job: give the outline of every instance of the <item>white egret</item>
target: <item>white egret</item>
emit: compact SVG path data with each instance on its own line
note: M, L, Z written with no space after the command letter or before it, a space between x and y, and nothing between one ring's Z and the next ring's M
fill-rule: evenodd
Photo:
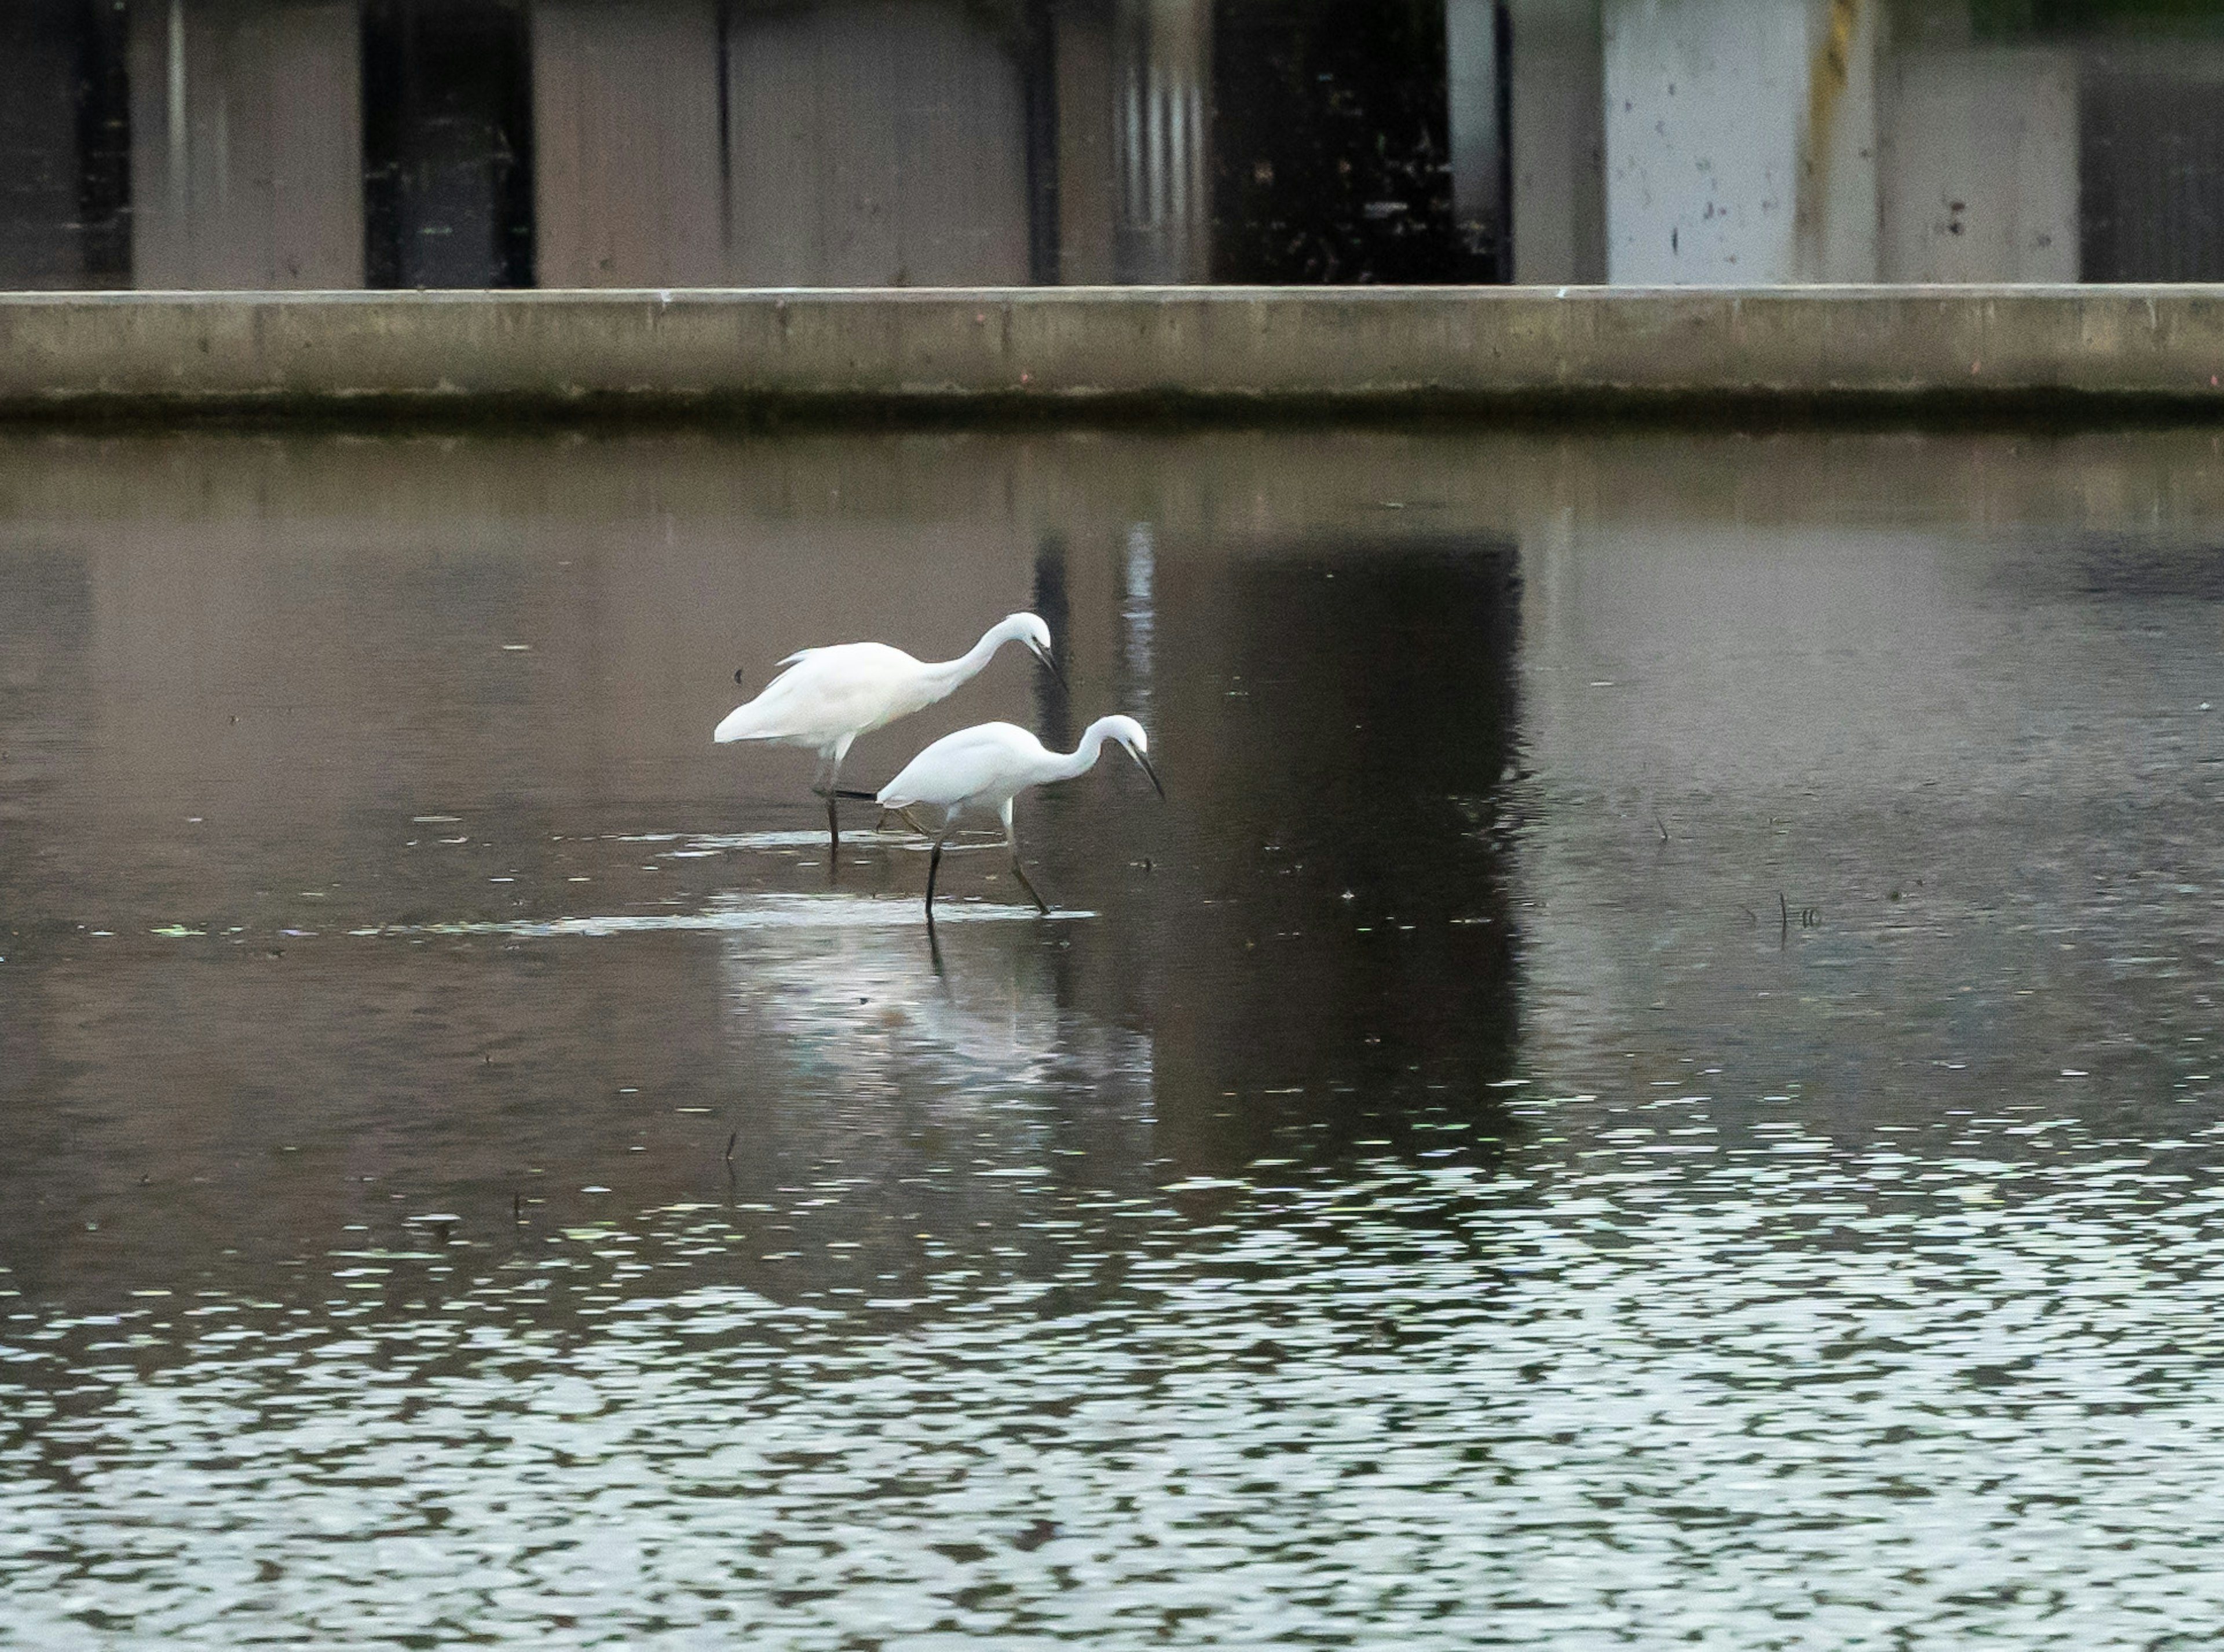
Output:
M816 749L820 761L812 790L826 800L831 857L839 857L837 798L871 798L869 792L842 792L837 786L841 764L856 739L939 701L984 669L1003 644L1016 641L1026 646L1064 684L1051 654L1052 635L1046 622L1032 613L1015 613L990 627L971 650L959 659L937 663L923 662L900 649L874 641L806 648L779 662L785 669L755 698L730 713L714 729L714 742L762 741ZM746 681L743 672L736 672L736 683Z
M1134 718L1115 714L1091 722L1071 754L1047 750L1033 733L1007 722L989 722L952 733L926 747L877 794L881 808L902 813L913 809L939 809L943 816L933 842L925 901L931 927L935 884L944 846L959 818L966 813L995 811L1001 821L1014 875L1044 914L1051 910L1022 869L1014 828L1013 801L1018 792L1035 786L1075 778L1093 769L1106 742L1120 742L1142 768L1162 799L1165 791L1148 757L1146 731Z

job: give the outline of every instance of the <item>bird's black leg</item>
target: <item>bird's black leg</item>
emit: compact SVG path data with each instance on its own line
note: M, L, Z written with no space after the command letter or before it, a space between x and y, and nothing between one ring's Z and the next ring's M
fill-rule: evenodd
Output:
M839 772L839 759L823 754L812 785L813 792L825 798L830 840L829 857L830 881L838 873L840 844L837 784Z
M932 905L939 863L943 851L943 842L938 838L933 843L930 861L930 870L926 895L926 913L927 924L931 930L933 922Z
M1047 916L1051 909L1033 884L1023 869L1018 854L1014 850L1011 862L1013 873L1030 897L1034 900L1041 915Z
M1051 911L1024 871L1016 839L1012 803L1008 798L1001 806L1001 817L1011 859L1011 867L1014 876L1036 904L1041 915L1047 916Z

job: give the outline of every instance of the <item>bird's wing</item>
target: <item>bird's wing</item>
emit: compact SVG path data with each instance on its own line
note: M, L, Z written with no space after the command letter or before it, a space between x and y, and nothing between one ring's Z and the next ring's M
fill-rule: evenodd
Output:
M1020 788L1030 757L1039 753L1039 746L1027 732L1008 723L991 722L957 731L925 747L881 791L878 800L889 808L926 803L950 809L985 794Z
M752 701L731 713L721 726L722 739L783 739L804 743L827 742L879 726L889 718L891 703L917 663L899 651L874 642L821 646L799 651Z
M867 642L818 646L801 649L780 660L768 687L808 672L812 677L824 676L825 686L870 685L876 689L888 680L919 669L919 663L907 653L884 644Z

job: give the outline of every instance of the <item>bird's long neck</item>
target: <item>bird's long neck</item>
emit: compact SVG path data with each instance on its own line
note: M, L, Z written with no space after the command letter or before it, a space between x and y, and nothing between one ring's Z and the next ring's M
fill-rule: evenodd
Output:
M926 671L929 682L943 694L947 694L985 669L998 650L1008 639L999 628L992 628L965 654L955 659L927 665Z
M1084 733L1074 752L1071 753L1052 753L1047 781L1054 781L1076 778L1094 767L1109 737L1103 722L1091 724Z

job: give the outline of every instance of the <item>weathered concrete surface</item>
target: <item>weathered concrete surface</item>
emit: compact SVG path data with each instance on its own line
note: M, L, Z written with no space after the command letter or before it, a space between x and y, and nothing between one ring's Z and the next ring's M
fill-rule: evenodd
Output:
M1934 402L2224 412L2224 287L1820 287L1753 289L1458 288L1100 288L631 292L0 294L0 410L20 416L117 412L755 407L1383 409L1558 407L1602 412L1732 401L1854 410Z

